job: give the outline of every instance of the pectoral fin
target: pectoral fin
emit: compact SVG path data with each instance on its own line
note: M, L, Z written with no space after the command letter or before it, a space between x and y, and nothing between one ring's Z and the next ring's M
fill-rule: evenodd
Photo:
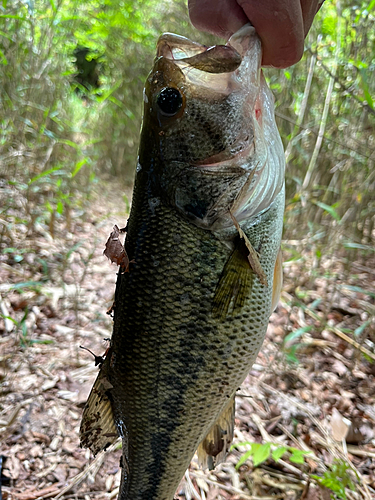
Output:
M283 284L283 278L282 257L282 253L280 248L275 263L273 281L272 301L271 308L271 312L273 312L277 305L279 301Z
M197 451L199 465L203 468L213 469L217 465L225 460L228 450L233 439L235 408L235 396L233 395L226 406L205 437L200 444Z
M90 449L95 456L99 451L107 448L110 445L118 438L118 433L115 425L111 403L108 392L112 385L106 376L105 367L102 367L94 384L84 409L80 430L80 436L81 446Z
M266 275L260 263L259 258L258 252L254 249L250 241L231 212L229 212L233 222L238 232L240 237L244 242L247 249L248 253L247 257L250 265L253 271L258 277L262 284L268 287L268 283Z
M243 239L237 238L235 244L235 248L229 258L225 265L215 292L212 311L213 316L223 319L231 312L234 314L238 313L244 305L246 298L250 296L254 273L248 261L248 251Z

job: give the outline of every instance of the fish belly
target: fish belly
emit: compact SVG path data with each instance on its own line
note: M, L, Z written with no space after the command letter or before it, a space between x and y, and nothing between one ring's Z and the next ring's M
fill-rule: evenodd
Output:
M224 267L231 253L227 245L211 232L197 227L181 217L174 209L154 200L150 203L147 199L133 205L126 245L131 261L130 272L119 274L115 299L115 318L109 374L111 385L112 404L116 424L123 439L123 479L120 490L119 500L173 500L176 489L199 444L246 376L262 344L270 315L274 267L280 244L285 193L281 192L270 209L244 230L253 246L259 250L261 264L267 276L268 286L262 285L255 275L251 290L240 312L216 319L212 314L213 298Z

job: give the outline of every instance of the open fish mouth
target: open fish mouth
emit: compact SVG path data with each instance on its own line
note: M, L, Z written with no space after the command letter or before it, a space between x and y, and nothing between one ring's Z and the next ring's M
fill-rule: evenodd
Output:
M218 74L233 72L239 67L242 61L241 55L232 47L228 45L217 45L210 47L194 42L184 37L169 33L165 33L159 39L157 47L157 57L165 57L179 64L184 64L196 69L209 73Z

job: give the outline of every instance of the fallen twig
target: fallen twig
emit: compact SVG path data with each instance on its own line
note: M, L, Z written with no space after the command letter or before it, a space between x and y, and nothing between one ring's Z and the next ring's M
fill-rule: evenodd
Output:
M88 476L91 471L96 470L101 466L104 460L106 455L115 450L118 444L117 441L108 448L108 449L99 453L95 458L83 471L78 474L73 478L71 480L67 486L62 489L54 499L55 500L60 499L63 495L71 490L75 486L79 484ZM48 498L44 496L40 496L41 499Z
M243 500L274 500L279 498L283 498L283 495L279 496L266 496L262 497L246 495L239 489L234 487L230 487L209 479L202 474L195 473L190 471L190 476L197 478L203 478L206 483L213 485L220 489L222 489L229 492L238 494Z
M374 354L370 351L351 338L343 332L336 327L327 327L327 329L335 334L350 344L354 347L360 350L361 352L375 361L375 354Z

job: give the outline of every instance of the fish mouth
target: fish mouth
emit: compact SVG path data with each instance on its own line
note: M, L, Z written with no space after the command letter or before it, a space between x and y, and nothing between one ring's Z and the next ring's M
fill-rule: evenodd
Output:
M165 33L159 39L157 45L157 57L164 57L174 62L180 66L182 64L201 71L214 74L231 73L239 67L242 61L240 53L233 47L229 45L217 45L210 47L192 41L184 37L170 33Z
M245 158L249 158L254 155L255 148L254 143L253 136L248 135L244 138L240 136L231 146L229 150L227 149L219 153L205 159L201 161L194 163L194 166L198 167L202 169L207 168L211 170L215 167L223 167L225 162L230 160L230 161L235 163L241 162Z

